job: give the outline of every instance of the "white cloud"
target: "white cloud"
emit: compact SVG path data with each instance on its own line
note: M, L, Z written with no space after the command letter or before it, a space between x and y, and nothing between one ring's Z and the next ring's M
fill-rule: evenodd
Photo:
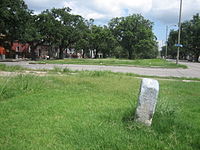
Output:
M152 0L152 8L150 12L148 12L152 15L150 16L165 23L177 23L179 14L180 2L180 0L167 0L163 1L159 0ZM183 0L183 5L182 12L183 20L190 19L195 13L199 12L200 8L200 0Z
M62 7L67 6L71 8L72 9L72 13L81 15L87 19L91 18L99 20L101 19L104 20L108 20L114 17L124 16L130 14L135 13L139 13L145 16L146 17L161 21L162 22L170 24L171 23L177 23L178 19L179 9L180 0L25 0L25 1L31 9L33 9L37 11L41 11L48 8L49 9L55 7ZM192 15L193 15L198 12L200 12L200 0L183 0L183 19L190 19Z
M69 1L65 3L65 6L70 6L75 14L75 12L81 14L85 17L90 16L90 17L95 16L92 18L109 18L126 15L127 11L129 13L141 13L149 11L151 8L151 1L153 0L141 0L143 1L135 0L89 0L85 1L77 0L72 0L74 1ZM87 14L90 13L89 15Z

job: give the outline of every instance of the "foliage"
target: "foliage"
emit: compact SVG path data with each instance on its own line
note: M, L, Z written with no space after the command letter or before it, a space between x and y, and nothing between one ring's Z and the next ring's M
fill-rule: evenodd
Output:
M199 42L200 36L200 18L199 14L197 14L193 16L193 19L186 21L182 23L181 34L181 43L183 46L180 51L180 57L182 58L186 58L187 55L192 56L195 61L197 62L200 55L200 46ZM175 46L176 42L177 44L178 31L171 30L168 41L169 48L168 53L172 57L176 57L177 46L176 48Z
M92 49L94 49L95 53L95 58L97 58L99 52L101 52L103 54L103 58L106 58L107 56L111 56L116 44L116 41L110 30L105 26L104 27L93 25L91 29L91 41Z
M110 57L125 57L128 53L129 58L155 58L157 55L157 49L154 36L152 32L152 23L140 15L131 15L127 17L115 18L110 21L109 27L105 26L99 26L93 25L94 19L85 20L82 16L71 14L71 9L67 7L65 8L54 8L43 11L39 15L34 15L32 11L29 10L23 0L2 0L0 4L0 34L5 36L6 38L0 37L2 43L12 45L12 42L16 40L23 43L29 43L31 50L31 57L34 61L36 58L36 50L39 45L48 45L48 54L51 58L55 52L59 52L59 58L65 58L64 51L73 49L75 53L83 52L83 57L91 57L88 53L94 52L96 59L99 53L102 53L103 58Z
M16 66L8 66L4 64L0 64L0 71L8 71L12 72L15 71L21 71L26 69L24 68L23 68L20 66L14 65Z
M2 101L13 97L18 96L21 94L30 93L34 93L39 91L42 90L42 86L44 86L44 82L43 81L42 83L40 78L36 76L26 75L19 75L15 77L8 77L3 79L5 80L1 80L0 89L0 101Z
M126 50L128 53L128 57L129 59L138 58L156 58L158 49L156 47L155 37L152 31L152 29L153 23L148 20L147 20L142 16L138 14L134 14L126 17L114 18L110 21L109 25L110 29L111 30L118 41L125 51Z
M1 37L0 38L0 45L4 45L6 48L10 46L10 43L8 43L8 41L11 42L11 43L16 40L20 40L23 39L23 35L25 26L26 26L26 22L29 18L29 16L31 12L26 5L23 0L1 0L0 3L0 36L3 36Z

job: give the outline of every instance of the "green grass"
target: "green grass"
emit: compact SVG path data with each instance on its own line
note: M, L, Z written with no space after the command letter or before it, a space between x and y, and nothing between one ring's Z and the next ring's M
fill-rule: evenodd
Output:
M4 64L0 64L0 71L11 71L9 72L20 71L25 70L23 67L15 65L16 66L9 66Z
M151 150L159 149L184 150L200 149L200 121L199 117L200 113L200 82L195 82L188 83L177 81L159 81L160 85L160 92L156 112L153 121L152 127L146 127L133 121L133 116L137 101L140 83L140 80L132 76L107 72L77 72L77 74L69 74L68 72L63 76L51 76L41 77L21 75L13 78L0 77L0 149L6 150L47 149L118 149L142 150L146 149Z
M187 68L187 66L179 64L177 66L175 63L167 61L163 59L145 59L131 60L113 59L65 59L63 60L48 60L33 62L34 63L39 63L44 64L42 63L57 64L74 64L91 65L103 65L120 66L133 66L152 67L169 68Z

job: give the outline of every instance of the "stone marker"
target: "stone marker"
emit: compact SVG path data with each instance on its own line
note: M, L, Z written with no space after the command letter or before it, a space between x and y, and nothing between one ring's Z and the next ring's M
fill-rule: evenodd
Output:
M159 84L157 80L150 79L144 78L141 83L140 91L139 95L138 104L136 110L135 117L135 121L140 122L148 126L151 126L153 115L155 111L157 100L158 95L159 91Z

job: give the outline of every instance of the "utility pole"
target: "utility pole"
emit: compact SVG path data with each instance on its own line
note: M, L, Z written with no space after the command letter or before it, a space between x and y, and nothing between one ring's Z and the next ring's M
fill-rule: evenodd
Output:
M166 26L166 48L165 55L165 59L167 59L167 55L168 45L168 26Z
M179 54L180 46L178 45L180 45L181 31L181 24L182 10L182 0L180 0L180 8L179 17L179 21L178 28L179 26L178 37L178 44L177 55L176 64L180 63L179 62Z

